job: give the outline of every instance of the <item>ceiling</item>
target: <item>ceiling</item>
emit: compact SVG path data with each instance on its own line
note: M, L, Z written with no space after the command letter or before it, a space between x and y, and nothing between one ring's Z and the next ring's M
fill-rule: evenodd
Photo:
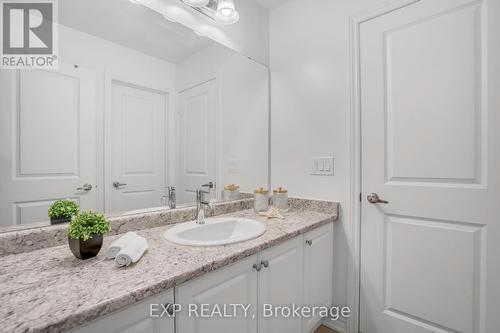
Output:
M174 63L178 63L212 43L210 39L198 36L189 29L179 24L173 23L165 19L158 13L144 6L136 5L127 0L65 0L59 2L59 22L63 25L84 32L161 59Z
M255 0L261 5L269 10L275 9L275 8L290 0Z

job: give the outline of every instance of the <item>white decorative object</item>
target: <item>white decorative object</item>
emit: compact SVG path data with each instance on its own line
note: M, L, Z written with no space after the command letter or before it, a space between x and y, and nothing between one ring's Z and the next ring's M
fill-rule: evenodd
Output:
M256 213L264 212L268 210L269 206L269 191L264 189L261 186L261 188L254 191L254 209Z
M289 208L288 199L288 192L287 190L280 187L277 189L273 190L273 194L272 201L273 206L281 210L286 210Z
M115 266L120 267L125 267L130 265L139 261L146 251L148 250L149 246L147 241L144 237L138 236L132 239L128 244L119 251L114 260Z
M230 184L230 185L225 186L222 195L224 201L228 201L239 200L240 198L239 186L238 186L234 184Z
M275 207L271 207L268 211L264 212L260 212L259 215L267 217L269 219L277 218L280 219L284 219L286 218L282 215L282 211L279 209Z
M127 233L112 243L106 251L105 254L107 259L114 259L121 250L129 244L139 237L135 232L127 232Z

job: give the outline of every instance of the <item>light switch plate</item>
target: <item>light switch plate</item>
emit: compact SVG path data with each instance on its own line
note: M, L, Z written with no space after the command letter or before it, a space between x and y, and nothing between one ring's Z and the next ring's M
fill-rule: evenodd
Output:
M311 175L328 176L333 176L334 174L334 158L332 157L313 157L315 158L311 158Z

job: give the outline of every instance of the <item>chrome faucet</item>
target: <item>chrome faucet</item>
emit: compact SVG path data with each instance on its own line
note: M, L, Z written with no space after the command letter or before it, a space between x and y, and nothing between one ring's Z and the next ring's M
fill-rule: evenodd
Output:
M200 189L196 191L196 223L199 224L205 224L205 207L211 208L211 207L209 202L205 200L204 195L206 194L210 194L208 193L210 192Z
M176 196L175 187L173 186L169 186L168 189L168 196L169 208L171 209L175 209L176 207Z

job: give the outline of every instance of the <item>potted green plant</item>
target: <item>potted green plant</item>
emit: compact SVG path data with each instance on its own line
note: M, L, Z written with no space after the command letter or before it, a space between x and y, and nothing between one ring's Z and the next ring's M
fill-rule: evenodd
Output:
M63 200L57 200L49 207L48 211L48 215L50 219L51 224L57 224L69 222L71 221L72 217L78 214L80 209L78 204L72 200L65 199Z
M71 252L78 258L83 260L94 257L98 254L102 246L103 240L103 235L109 232L110 228L109 224L104 215L90 211L80 213L76 216L73 219L69 225L68 232L68 241Z

